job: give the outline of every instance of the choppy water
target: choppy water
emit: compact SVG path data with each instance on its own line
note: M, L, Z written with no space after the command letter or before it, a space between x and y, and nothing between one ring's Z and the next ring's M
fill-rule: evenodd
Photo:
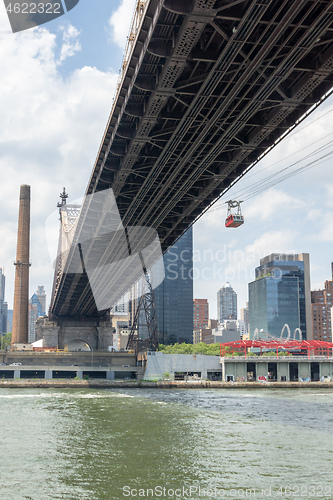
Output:
M216 498L333 498L333 391L312 389L240 390L170 390L130 389L126 390L60 389L0 389L0 451L0 500L102 499L147 498L187 499Z

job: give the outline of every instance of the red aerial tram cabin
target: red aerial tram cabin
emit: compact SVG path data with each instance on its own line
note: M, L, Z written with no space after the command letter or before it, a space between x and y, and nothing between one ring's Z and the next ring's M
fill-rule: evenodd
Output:
M227 217L225 222L225 226L234 228L238 227L244 223L244 218L241 212L240 204L241 202L230 200L226 203L228 203L228 208ZM230 209L238 207L237 208L237 213L232 214Z
M239 215L236 214L232 215L231 215L226 218L225 225L227 227L238 227L244 223L244 219L243 215Z

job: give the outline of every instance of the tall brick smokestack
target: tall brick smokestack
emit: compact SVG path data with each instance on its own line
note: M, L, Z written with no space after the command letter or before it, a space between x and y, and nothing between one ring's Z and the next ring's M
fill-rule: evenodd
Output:
M13 313L12 336L12 344L17 343L28 343L28 312L29 290L29 276L30 224L30 186L26 185L21 185L20 190L20 196L17 243L17 251L15 264L15 276L14 299Z

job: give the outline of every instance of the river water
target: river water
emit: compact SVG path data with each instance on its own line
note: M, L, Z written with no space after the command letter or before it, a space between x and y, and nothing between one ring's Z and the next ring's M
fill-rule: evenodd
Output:
M91 500L137 498L197 499L216 498L333 498L333 391L328 389L196 389L192 390L144 389L0 389L1 458L0 463L0 500L47 500L60 499Z

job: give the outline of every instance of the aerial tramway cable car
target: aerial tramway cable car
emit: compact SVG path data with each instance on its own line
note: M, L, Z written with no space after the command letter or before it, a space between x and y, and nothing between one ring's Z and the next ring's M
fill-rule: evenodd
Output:
M241 212L240 202L241 203L243 202L241 201L229 200L229 201L225 203L228 203L228 208L227 217L225 222L225 226L227 227L231 227L233 228L238 227L244 223L244 218ZM237 208L237 212L236 213L232 213L232 209L235 209L233 208Z

